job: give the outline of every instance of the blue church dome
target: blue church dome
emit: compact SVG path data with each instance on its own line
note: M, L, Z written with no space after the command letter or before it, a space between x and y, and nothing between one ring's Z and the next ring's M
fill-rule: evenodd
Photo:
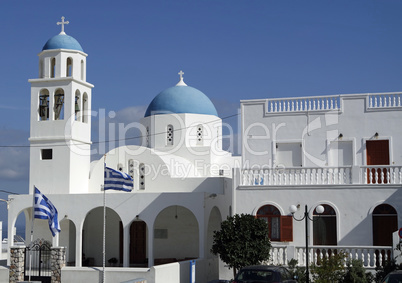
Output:
M218 116L217 112L215 107L211 101L205 94L198 90L192 87L186 85L182 85L178 84L163 91L156 96L152 101L148 107L144 116L147 117L153 115L177 113L177 114L181 113L200 114L213 115Z
M64 33L61 33L49 39L43 47L42 50L59 49L66 49L82 51L83 53L83 50L81 46L77 40L70 36Z

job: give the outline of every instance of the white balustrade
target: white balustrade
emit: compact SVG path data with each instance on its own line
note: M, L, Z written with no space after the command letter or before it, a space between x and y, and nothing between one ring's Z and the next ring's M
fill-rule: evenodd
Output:
M351 167L330 167L320 168L296 167L294 168L280 168L258 169L244 169L242 173L242 185L249 186L263 186L312 185L335 184L333 185L351 184Z
M398 107L402 107L402 93L386 93L382 94L375 94L369 95L369 108L387 108Z
M319 111L340 110L341 104L342 106L341 100L349 95L338 95L334 96L324 96L302 97L289 98L267 99L267 113L296 112L315 111ZM402 93L380 93L378 94L362 94L360 95L365 96L369 99L367 104L369 109L402 107Z
M360 166L360 178L353 178L351 167L301 167L279 168L255 169L244 169L242 172L241 186L286 186L309 185L348 185L352 184L352 179L361 180L361 184L373 184L377 185L398 184L402 184L402 166L379 165L375 166Z
M316 264L318 266L323 259L342 252L345 254L345 266L347 260L361 260L365 268L374 268L379 265L381 265L386 261L393 257L393 252L392 247L382 246L313 246L309 248L309 265ZM270 254L269 264L278 265L286 265L292 258L288 254L288 245L278 245L273 243ZM306 266L306 247L296 246L294 250L293 258L297 260L299 266Z
M402 166L394 166L380 165L375 166L361 166L361 172L362 180L363 184L402 184Z
M267 99L267 112L271 113L280 112L291 112L314 111L319 111L338 110L340 103L340 96L319 96L315 97L305 97L282 99Z

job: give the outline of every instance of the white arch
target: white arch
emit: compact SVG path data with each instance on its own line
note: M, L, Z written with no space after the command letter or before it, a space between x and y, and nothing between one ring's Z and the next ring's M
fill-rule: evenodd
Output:
M285 213L283 209L280 205L275 202L271 201L263 201L265 202L260 202L258 206L254 207L253 212L252 210L252 215L256 216L259 209L264 206L266 205L270 205L274 206L279 210L281 215L288 215L288 213Z

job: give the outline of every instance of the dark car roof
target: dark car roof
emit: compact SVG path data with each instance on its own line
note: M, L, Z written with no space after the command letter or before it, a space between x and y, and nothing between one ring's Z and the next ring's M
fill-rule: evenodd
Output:
M275 271L281 268L282 267L277 266L263 265L256 265L252 266L247 266L240 269L243 270L271 270Z

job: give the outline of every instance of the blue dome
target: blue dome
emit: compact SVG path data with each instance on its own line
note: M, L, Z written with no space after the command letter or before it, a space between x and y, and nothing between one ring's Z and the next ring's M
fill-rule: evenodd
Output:
M145 117L162 114L181 113L203 114L208 115L213 115L218 116L216 109L213 104L210 100L205 94L198 90L192 87L188 86L175 86L167 89L158 94L152 101L148 107L144 116Z
M82 51L83 53L83 50L81 46L77 40L72 37L68 35L64 34L61 33L49 39L46 43L42 49L42 50L59 49L66 49Z

